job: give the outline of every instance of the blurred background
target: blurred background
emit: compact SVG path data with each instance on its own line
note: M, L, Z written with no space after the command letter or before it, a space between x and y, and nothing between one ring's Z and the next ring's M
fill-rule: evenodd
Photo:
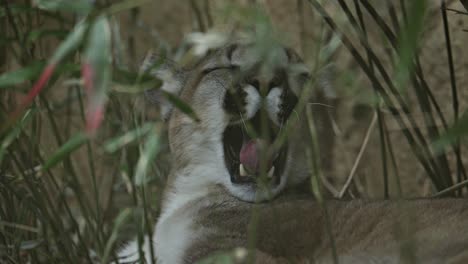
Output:
M175 61L181 61L200 44L197 40L222 35L234 30L249 30L293 48L300 54L313 73L326 73L322 83L313 86L314 102L311 106L319 146L316 158L320 165L322 187L330 198L392 198L464 196L468 185L466 170L468 158L464 137L468 132L467 104L468 100L468 2L462 1L384 1L348 0L344 1L268 0L193 0L181 1L159 0L74 0L2 0L0 7L0 263L60 263L89 262L94 258L106 263L114 256L113 250L129 237L151 233L159 208L160 195L170 166L164 123L155 107L144 98L142 90L158 87L159 82L140 72L140 66L149 51L161 53ZM176 107L185 107L181 101Z

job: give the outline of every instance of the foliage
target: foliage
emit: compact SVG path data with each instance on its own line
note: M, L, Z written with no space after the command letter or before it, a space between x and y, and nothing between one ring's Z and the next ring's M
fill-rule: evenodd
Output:
M8 25L8 33L0 37L0 65L17 65L0 74L0 214L0 263L60 263L91 262L96 259L106 262L115 258L114 251L124 237L126 224L131 223L135 227L140 250L144 235L151 235L168 164L163 121L157 114L149 118L147 109L139 108L139 91L160 86L160 81L132 66L119 62L131 50L119 50L123 41L115 31L120 27L118 14L135 14L148 0L103 1L73 0L36 0L23 3L4 1L0 8L0 26ZM341 48L347 49L371 84L375 97L369 101L377 118L385 189L384 196L389 198L389 167L394 164L394 155L383 112L387 108L396 120L416 157L437 191L446 195L463 195L468 185L460 144L468 132L466 113L459 117L458 92L453 67L450 30L446 22L447 12L444 0L440 11L444 19L448 74L452 75L453 123L440 109L440 104L431 91L420 63L420 37L423 32L428 8L428 0L402 1L397 5L390 0L383 10L367 0L353 1L353 9L347 4L352 1L336 1L334 7L345 19L352 30L347 30L329 14L321 0L297 1L320 15L321 29L324 37L328 26L332 39L321 38L312 48L315 58L309 58L316 74L327 65ZM263 7L247 8L229 4L222 16L239 20L242 27L255 28L260 51L268 51L281 36L272 27ZM311 158L320 156L315 133L311 133L314 137L310 146L313 190L319 201L323 202L319 187L321 175L318 161ZM215 25L209 8L201 10L196 1L190 1L199 31L207 31ZM423 125L418 124L409 111L408 103L404 95L410 88L417 95L419 108L425 113ZM162 93L168 100L195 121L199 118L190 106L172 94ZM187 52L186 45L170 51L169 56L182 62L197 51L196 46ZM363 13L378 27L383 40L376 42L370 40ZM387 51L392 63L384 63L375 50L384 45L392 47ZM315 130L310 109L303 101L296 110L307 111L311 132ZM229 254L218 254L207 260L229 263L233 261ZM448 154L456 156L457 165L455 174L448 164ZM110 164L103 173L98 164L106 160ZM350 193L346 184L339 194ZM51 44L55 47L51 53L44 48ZM33 18L50 22L35 24ZM355 176L350 172L349 183ZM59 28L47 26L58 24Z

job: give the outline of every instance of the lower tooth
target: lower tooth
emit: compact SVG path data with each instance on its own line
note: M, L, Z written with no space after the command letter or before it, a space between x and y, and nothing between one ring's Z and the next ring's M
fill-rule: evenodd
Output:
M267 173L268 178L272 178L275 170L275 167L274 166L272 167L271 168L268 173L268 175Z
M247 176L247 173L243 165L244 164L240 164L239 167L239 175L243 177Z

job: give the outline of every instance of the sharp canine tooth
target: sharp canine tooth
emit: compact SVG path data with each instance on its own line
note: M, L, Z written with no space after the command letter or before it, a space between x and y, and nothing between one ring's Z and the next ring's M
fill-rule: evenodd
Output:
M239 175L243 177L247 176L247 173L242 163L239 165Z
M275 170L275 168L276 167L272 166L267 175L269 177L267 178L272 178Z

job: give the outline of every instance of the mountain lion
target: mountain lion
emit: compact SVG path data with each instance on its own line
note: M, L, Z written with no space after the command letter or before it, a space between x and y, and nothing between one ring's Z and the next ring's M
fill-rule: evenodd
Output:
M309 95L303 88L310 77L308 69L295 52L282 47L263 48L259 45L239 42L213 51L189 68L181 69L167 63L150 72L165 82L159 91L149 91L148 96L158 101L162 114L168 121L169 142L174 164L166 187L161 214L157 222L154 237L145 241L145 259L150 259L148 246L153 245L158 264L194 263L218 252L231 252L236 263L364 263L468 263L468 201L461 199L377 201L354 200L350 201L326 200L322 204L308 194L311 176L309 143L310 136L305 111L296 111L296 106L302 102L307 103ZM174 108L160 96L161 90L176 95L191 106L198 120ZM119 253L123 261L139 259L134 241Z

